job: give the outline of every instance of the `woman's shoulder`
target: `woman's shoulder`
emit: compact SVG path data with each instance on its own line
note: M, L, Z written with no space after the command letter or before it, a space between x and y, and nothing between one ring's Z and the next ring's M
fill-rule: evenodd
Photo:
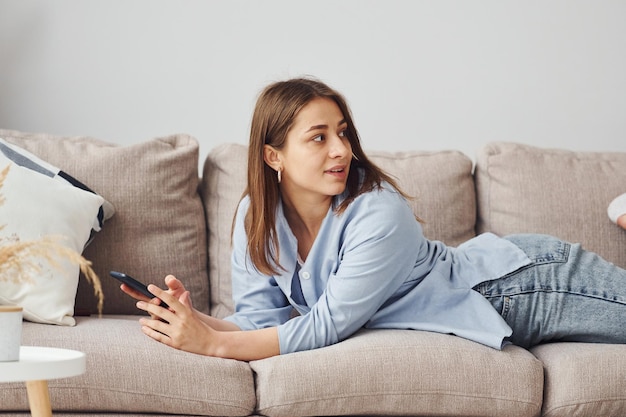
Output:
M337 230L341 230L347 246L359 247L366 242L377 242L388 248L402 248L416 253L417 247L423 240L423 235L421 227L408 202L402 195L389 184L384 183L377 187L356 197L339 216L335 216L333 221L341 225Z
M356 197L352 203L347 207L346 212L349 215L358 215L370 218L375 217L379 219L393 222L405 218L416 219L409 204L404 196L390 184L386 182L382 182L380 186L376 186L371 190L363 193Z

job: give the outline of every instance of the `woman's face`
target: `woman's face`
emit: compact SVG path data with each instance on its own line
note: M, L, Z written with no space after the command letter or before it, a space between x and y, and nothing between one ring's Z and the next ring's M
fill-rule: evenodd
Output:
M351 144L347 136L347 124L341 111L333 100L325 98L316 98L303 107L296 116L293 124L287 135L285 145L281 150L277 151L282 169L281 192L293 203L306 203L317 204L321 202L329 203L333 196L340 194L345 190L352 154Z

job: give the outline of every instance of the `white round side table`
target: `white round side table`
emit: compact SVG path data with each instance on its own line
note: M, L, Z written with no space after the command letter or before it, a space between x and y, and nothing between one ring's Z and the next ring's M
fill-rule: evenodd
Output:
M47 380L52 379L65 378L83 374L86 370L86 359L84 353L77 351L65 349L44 347L22 346L20 350L20 356L19 361L11 362L0 362L0 382L7 382L26 381L30 409L32 417L51 417L52 413Z

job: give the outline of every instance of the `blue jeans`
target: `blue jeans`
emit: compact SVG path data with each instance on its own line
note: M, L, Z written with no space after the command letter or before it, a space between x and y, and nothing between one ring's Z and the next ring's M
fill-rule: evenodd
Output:
M499 279L478 284L474 289L489 300L513 330L510 342L526 348L542 343L562 341L609 343L626 343L626 271L601 258L597 254L583 250L580 245L567 243L550 236L529 234L504 237L515 244L527 254L533 263Z

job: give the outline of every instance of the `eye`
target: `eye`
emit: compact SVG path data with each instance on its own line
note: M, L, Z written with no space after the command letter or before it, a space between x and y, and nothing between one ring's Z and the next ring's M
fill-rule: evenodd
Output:
M348 125L344 123L345 124L340 125L339 127L339 131L338 136L342 138L344 138L348 137Z
M312 138L312 141L317 142L322 142L325 138L323 134L319 134L321 135L318 135Z

